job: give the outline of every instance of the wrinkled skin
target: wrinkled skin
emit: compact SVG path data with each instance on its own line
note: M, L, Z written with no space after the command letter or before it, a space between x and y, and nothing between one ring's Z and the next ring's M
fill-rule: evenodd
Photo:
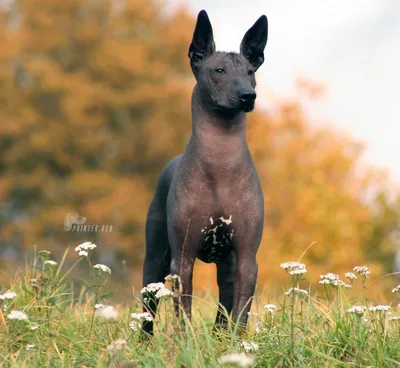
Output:
M143 286L156 282L163 282L166 275L171 274L180 275L182 294L180 301L187 316L191 318L191 304L193 267L196 257L205 262L216 262L220 303L241 327L246 326L257 277L256 254L261 240L264 218L263 195L258 175L248 148L245 136L246 113L253 110L255 98L255 72L263 62L268 30L267 20L265 16L260 17L243 38L239 53L216 52L211 24L205 11L200 11L189 52L191 67L197 82L192 95L192 135L183 154L172 159L162 171L148 214L146 225L146 256L144 265ZM216 319L216 326L224 326L227 322L226 315L219 309ZM150 300L143 309L155 315L157 308L156 303ZM151 335L153 331L153 322L145 322L142 329Z

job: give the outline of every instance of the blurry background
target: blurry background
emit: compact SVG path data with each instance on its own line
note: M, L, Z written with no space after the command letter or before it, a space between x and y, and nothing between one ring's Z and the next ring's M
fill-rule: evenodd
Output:
M284 261L297 260L311 243L316 242L302 259L308 266L308 280L316 284L321 273L334 272L342 275L356 265L369 264L375 278L396 270L396 253L400 248L400 153L398 145L400 111L394 100L398 98L400 51L399 3L394 0L360 0L349 3L333 1L252 1L234 4L230 1L192 0L0 0L0 283L6 283L17 266L31 256L34 248L51 250L58 261L66 248L88 241L96 242L95 261L109 265L113 271L112 280L122 291L140 287L145 244L144 231L146 213L161 169L174 156L183 151L191 132L190 99L195 80L190 71L187 54L198 10L205 8L210 16L218 49L238 51L242 36L262 13L269 17L269 35L265 62L258 73L258 95L256 111L248 115L248 140L263 186L265 198L265 229L258 257L260 267L258 283L260 288L283 285L288 279L278 265ZM73 232L63 230L67 213L77 213L86 218L85 224L112 225L111 232ZM197 291L215 288L215 266L196 261L195 277ZM392 275L374 284L388 291L399 282ZM68 254L68 263L75 261L77 256L73 251Z

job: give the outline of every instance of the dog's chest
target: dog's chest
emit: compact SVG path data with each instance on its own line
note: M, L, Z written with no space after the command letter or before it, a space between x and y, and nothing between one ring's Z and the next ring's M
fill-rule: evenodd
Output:
M213 262L217 263L225 260L232 250L232 241L234 234L232 214L227 217L221 216L217 217L208 216L207 225L201 229L202 246L198 252L197 257L204 262L209 263Z

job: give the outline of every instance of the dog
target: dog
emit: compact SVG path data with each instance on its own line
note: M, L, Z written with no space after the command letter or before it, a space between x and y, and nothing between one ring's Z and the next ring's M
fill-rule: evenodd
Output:
M215 327L226 327L230 313L234 322L245 328L254 293L258 270L256 256L262 236L264 219L264 202L261 184L248 147L245 134L246 114L254 109L256 95L255 88L256 84L255 73L264 61L264 52L268 36L268 20L263 14L245 34L240 44L240 53L216 51L212 27L206 11L202 10L198 15L193 37L188 54L192 71L197 81L192 94L192 134L183 154L173 158L162 171L147 215L146 226L146 252L143 271L143 285L164 281L165 276L170 274L179 276L181 295L178 300L189 320L191 316L193 268L196 258L208 263L216 263L220 307L217 313ZM156 300L145 298L143 311L150 311L154 318L157 310ZM153 335L153 322L147 321L142 325L143 331ZM177 315L180 308L175 304Z

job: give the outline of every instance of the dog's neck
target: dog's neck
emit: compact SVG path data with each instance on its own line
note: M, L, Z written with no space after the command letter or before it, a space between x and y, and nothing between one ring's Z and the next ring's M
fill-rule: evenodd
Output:
M237 115L230 117L223 117L210 113L204 106L196 88L195 87L192 97L192 139L195 141L196 151L201 153L201 157L206 161L216 162L216 160L222 163L233 160L242 154L242 149L247 148L246 139L246 114L240 111Z

